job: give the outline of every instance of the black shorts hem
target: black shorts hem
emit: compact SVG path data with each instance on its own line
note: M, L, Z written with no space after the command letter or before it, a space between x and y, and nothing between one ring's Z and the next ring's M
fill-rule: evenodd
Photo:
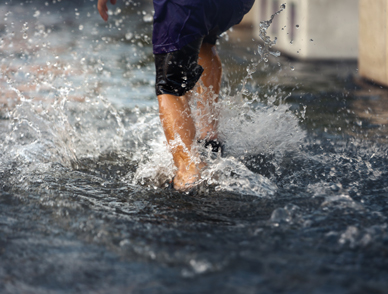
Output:
M193 89L203 72L203 68L198 63L198 57L203 38L200 38L188 44L179 50L161 54L155 54L156 81L155 86L156 95L167 94L177 96L181 96Z

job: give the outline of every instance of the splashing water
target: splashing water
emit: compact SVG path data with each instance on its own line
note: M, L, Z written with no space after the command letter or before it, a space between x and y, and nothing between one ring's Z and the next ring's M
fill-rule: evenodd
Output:
M106 24L100 20L93 3L55 0L40 3L0 3L0 293L40 292L165 293L191 291L198 293L220 292L225 293L272 292L330 292L385 291L388 263L385 255L387 240L387 132L384 107L387 94L382 90L356 84L348 76L356 72L357 63L299 63L288 59L275 50L276 40L270 37L270 25L284 9L284 5L267 21L260 23L260 46L250 39L238 43L233 31L219 41L224 73L221 96L215 107L218 114L219 137L225 144L225 155L213 154L198 144L197 151L207 164L197 195L188 195L166 189L165 184L173 177L175 170L160 123L154 89L153 57L150 41L152 8L128 0L111 10L110 22ZM197 97L194 93L190 104L198 120L202 114L197 105Z
M21 74L25 75L28 84L31 84L38 90L26 99L10 76L8 89L16 94L21 102L7 114L12 122L3 147L3 165L16 160L21 166L28 165L19 177L28 177L29 172L43 168L42 173L46 172L51 164L56 163L68 168L76 167L83 158L96 158L102 154L114 151L123 154L123 160L135 162L138 167L135 173L129 172L122 178L123 182L159 187L173 176L174 170L171 156L164 143L162 130L155 109L144 112L135 112L132 121L137 121L133 124L124 124L126 114L121 113L99 93L99 84L90 85L96 77L90 77L91 71L99 72L98 79L106 80L103 84L109 84L115 77L111 70L105 69L105 62L97 54L79 56L79 51L68 52L64 55L71 55L73 61L62 65L57 57L51 56L53 49L46 50L53 45L48 41L45 47L33 53L27 69L22 68L11 74L16 78ZM260 196L272 195L277 187L263 176L250 172L237 158L246 155L275 153L280 159L285 150L294 149L304 136L304 132L299 128L297 119L289 110L289 105L262 105L258 96L254 99L243 98L247 93L246 85L254 70L249 69L241 90L234 96L224 97L217 106L219 117L219 135L221 140L225 142L227 156L209 164L209 170L204 173L204 181L215 186L216 190L224 190ZM275 43L265 33L275 15L269 21L263 23L261 37L264 42L264 47L260 49L260 60L251 66L257 67L261 61L268 62L269 49ZM31 50L49 38L50 29L46 29L38 23L34 25L40 29L36 40L30 39L27 47ZM35 76L30 73L35 62L39 62L45 54L45 65L40 65ZM33 95L40 95L45 88L48 96L43 102L41 98L35 99ZM77 85L80 81L72 81L75 74L85 78L82 85ZM21 31L26 32L29 28L25 22ZM74 99L85 101L77 104ZM6 65L9 73L11 65ZM79 98L72 98L72 93ZM87 46L81 42L80 47ZM239 175L232 178L231 174ZM100 45L91 47L97 49Z

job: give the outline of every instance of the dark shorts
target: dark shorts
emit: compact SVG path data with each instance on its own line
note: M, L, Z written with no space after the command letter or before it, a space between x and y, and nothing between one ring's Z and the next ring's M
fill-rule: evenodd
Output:
M195 85L203 71L202 67L197 64L198 55L202 42L213 44L216 42L218 35L227 30L234 25L239 23L245 14L249 11L255 0L153 0L154 6L153 51L155 55L156 75L156 91L157 95L164 94L171 94L179 96L192 89Z

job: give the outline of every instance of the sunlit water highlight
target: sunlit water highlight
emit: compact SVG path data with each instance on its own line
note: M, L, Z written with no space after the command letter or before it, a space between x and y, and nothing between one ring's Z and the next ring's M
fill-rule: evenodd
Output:
M201 149L208 166L203 175L204 181L193 196L169 190L164 185L174 174L172 159L165 143L153 90L154 79L149 18L152 9L146 5L123 3L114 8L108 24L102 23L92 4L69 1L0 4L0 86L1 119L0 124L0 291L6 293L32 292L167 293L252 293L283 292L384 293L387 285L387 180L386 113L380 108L387 96L385 91L367 84L356 85L348 75L357 72L354 63L322 64L306 64L290 61L254 41L235 43L221 38L220 54L224 61L224 79L220 106L220 137L226 144L224 156L215 156Z

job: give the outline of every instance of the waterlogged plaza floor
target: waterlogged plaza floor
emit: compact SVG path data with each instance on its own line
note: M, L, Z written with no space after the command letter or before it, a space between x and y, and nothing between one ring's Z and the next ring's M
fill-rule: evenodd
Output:
M388 90L357 78L357 62L298 62L283 56L270 58L266 64L262 59L255 72L253 64L259 62L258 43L235 29L220 40L219 52L224 64L224 76L220 106L220 134L226 145L224 157L213 156L200 149L209 166L204 173L204 182L193 195L168 190L163 185L174 175L172 160L164 141L153 90L154 76L151 42L151 8L147 5L124 1L115 7L107 25L100 19L92 1L6 1L0 5L0 293L386 293L388 268L388 167L387 146Z

